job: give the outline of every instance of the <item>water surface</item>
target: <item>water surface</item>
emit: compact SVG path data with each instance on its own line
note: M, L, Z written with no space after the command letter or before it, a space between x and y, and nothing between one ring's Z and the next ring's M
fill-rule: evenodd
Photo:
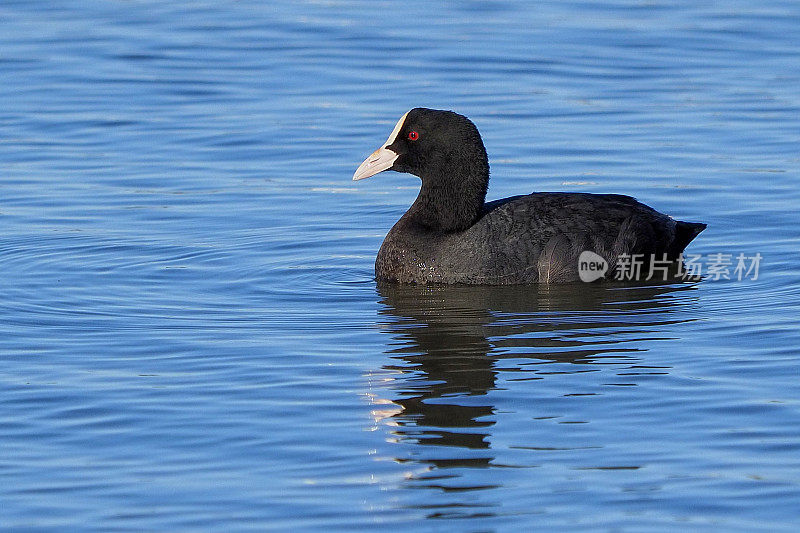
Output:
M664 2L491 2L195 2L5 1L0 9L0 225L0 494L3 530L137 531L354 530L393 527L423 531L595 530L796 531L800 514L799 266L800 8L795 1ZM416 196L417 178L388 172L354 185L349 179L358 163L384 140L399 116L413 106L453 109L471 117L482 132L492 165L491 199L538 190L624 192L682 220L706 222L710 227L689 247L694 254L763 255L757 279L515 288L392 287L373 282L373 259L383 237Z

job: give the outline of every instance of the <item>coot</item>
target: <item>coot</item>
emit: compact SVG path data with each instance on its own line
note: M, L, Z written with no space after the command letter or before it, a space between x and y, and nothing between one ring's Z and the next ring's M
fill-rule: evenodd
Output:
M488 158L478 130L468 118L450 111L415 108L404 114L397 123L386 142L360 165L352 180L360 180L386 170L410 173L421 178L421 189L414 203L388 233L376 258L375 275L378 280L402 283L493 284L559 283L580 280L579 259L584 251L592 252L606 262L605 279L619 277L619 269L641 260L646 268L651 260L678 263L683 250L707 225L677 221L627 196L612 194L564 193L541 192L485 202L489 176Z

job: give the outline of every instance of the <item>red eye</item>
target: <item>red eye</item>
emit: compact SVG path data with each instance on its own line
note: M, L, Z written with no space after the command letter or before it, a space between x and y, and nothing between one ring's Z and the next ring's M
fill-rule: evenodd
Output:
M412 141L416 141L419 137L419 134L415 131L410 131L408 134L408 139Z

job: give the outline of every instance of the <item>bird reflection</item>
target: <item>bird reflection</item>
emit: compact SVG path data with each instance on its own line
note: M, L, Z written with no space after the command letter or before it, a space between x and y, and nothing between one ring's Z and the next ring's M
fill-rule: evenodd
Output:
M502 361L530 361L539 371L535 379L543 379L544 368L554 362L578 365L599 364L608 358L617 362L626 357L636 361L642 357L647 341L665 337L666 325L684 321L680 309L692 302L693 282L660 285L621 285L579 284L554 286L494 287L379 285L381 325L392 338L387 353L392 361L373 374L388 376L384 387L373 393L372 400L376 405L374 417L389 428L392 441L438 447L430 453L415 452L409 457L395 459L429 465L426 481L448 476L437 470L448 467L492 467L495 457L491 450L491 434L497 415L488 393L497 388L498 373L503 371Z

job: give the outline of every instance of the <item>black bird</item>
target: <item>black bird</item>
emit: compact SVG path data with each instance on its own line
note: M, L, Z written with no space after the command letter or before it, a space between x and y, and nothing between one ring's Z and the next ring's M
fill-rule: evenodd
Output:
M488 157L477 128L468 118L450 111L415 108L404 114L397 123L386 142L360 165L352 180L360 180L386 170L411 173L421 178L421 189L414 203L388 233L376 258L375 275L378 280L404 283L483 284L511 284L571 282L580 279L579 258L584 251L594 252L606 264L604 279L619 277L620 269L640 261L644 264L643 279L650 261L669 261L678 265L683 250L707 225L677 221L627 196L614 194L558 193L543 192L512 197L485 203L489 177Z

